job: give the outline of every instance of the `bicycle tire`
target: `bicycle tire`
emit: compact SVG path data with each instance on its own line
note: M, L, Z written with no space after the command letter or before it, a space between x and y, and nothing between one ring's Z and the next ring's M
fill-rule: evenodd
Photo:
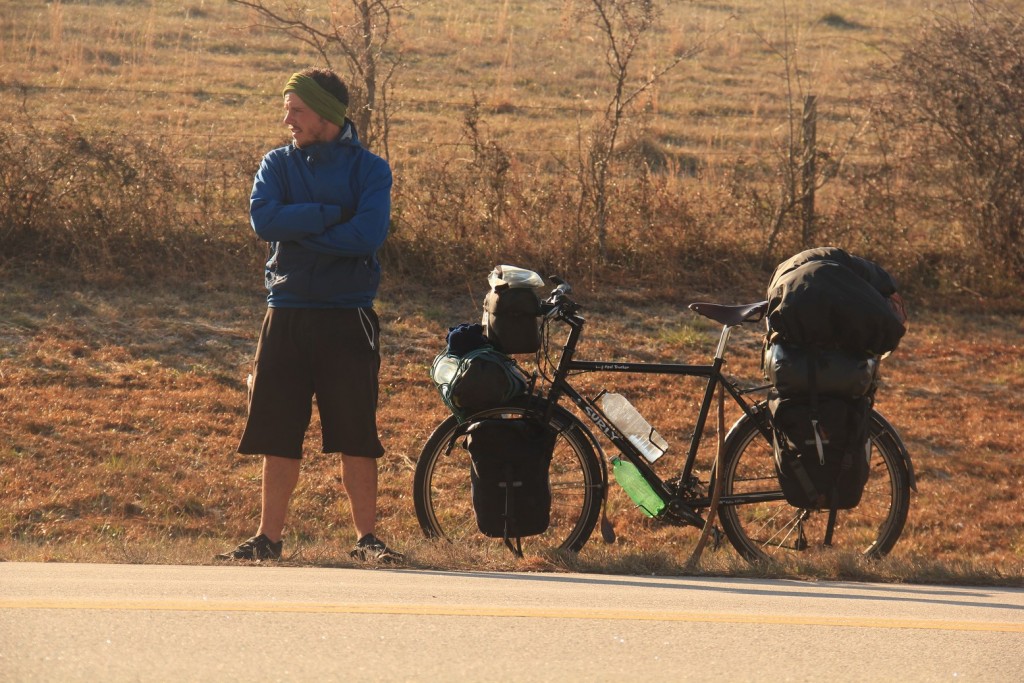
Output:
M747 560L754 563L822 550L829 510L805 510L792 507L782 498L776 474L772 446L759 429L755 420L745 414L730 430L724 443L722 495L726 497L738 494L778 494L780 499L746 503L719 505L719 516L723 528L733 547ZM871 457L869 478L859 505L854 509L838 511L831 548L844 550L855 548L865 557L878 558L888 553L899 539L909 513L910 481L908 467L904 458L905 448L898 434L877 412L873 411L870 425ZM756 410L767 411L763 402Z
M561 407L556 407L548 424L558 432L550 470L550 482L552 497L551 522L545 533L521 538L523 553L537 555L553 548L577 552L586 544L597 522L606 484L602 469L586 430L576 417ZM487 549L504 546L502 539L488 538L478 531L472 502L469 453L462 446L456 433L460 423L453 415L436 427L421 451L415 470L413 498L418 522L426 537L444 539L463 547ZM546 404L542 399L533 398L473 414L468 421L497 417L508 418L543 415Z

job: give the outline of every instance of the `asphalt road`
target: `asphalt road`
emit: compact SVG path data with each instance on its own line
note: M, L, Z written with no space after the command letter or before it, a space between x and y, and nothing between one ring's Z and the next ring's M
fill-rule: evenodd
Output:
M1024 589L563 574L474 573L249 566L166 566L0 563L0 681L657 681L970 681L1024 681Z

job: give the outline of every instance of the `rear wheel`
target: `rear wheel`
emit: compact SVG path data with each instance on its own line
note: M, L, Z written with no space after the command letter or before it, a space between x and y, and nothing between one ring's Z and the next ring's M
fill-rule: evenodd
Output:
M550 469L550 481L552 504L549 527L544 533L522 538L523 554L537 554L552 549L579 550L588 540L597 522L605 484L600 464L585 430L571 413L556 407L548 424L558 433ZM472 502L470 476L471 460L460 433L458 420L452 415L435 429L422 450L416 467L414 481L414 503L419 524L427 537L446 539L461 546L486 548L503 546L503 540L486 537L478 529ZM529 404L513 405L483 411L472 416L469 422L485 418L512 419L543 414L544 402L534 400Z
M730 542L745 559L755 562L823 550L829 511L793 508L783 497L776 475L772 445L760 431L754 419L744 415L730 431L724 445L722 496L746 495L757 496L758 501L719 505L719 517ZM904 449L898 435L878 414L873 412L870 428L870 475L860 503L855 509L838 511L831 547L838 549L853 549L868 557L881 557L890 551L900 536L908 515L910 491L908 469L903 457Z

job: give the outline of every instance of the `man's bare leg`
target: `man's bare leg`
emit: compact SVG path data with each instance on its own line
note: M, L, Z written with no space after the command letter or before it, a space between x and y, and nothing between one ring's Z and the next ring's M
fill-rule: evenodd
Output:
M274 542L281 540L290 498L298 482L301 460L274 456L265 456L264 461L262 491L262 509L260 526L257 535L262 534Z
M343 473L343 481L350 503L357 539L375 532L377 506L378 470L377 460L373 458L342 455Z

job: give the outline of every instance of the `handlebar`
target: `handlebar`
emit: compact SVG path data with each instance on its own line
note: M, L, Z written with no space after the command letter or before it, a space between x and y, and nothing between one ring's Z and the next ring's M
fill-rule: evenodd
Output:
M547 298L541 302L540 310L542 315L547 318L551 318L563 313L572 313L579 309L579 305L570 299L568 295L572 293L572 286L557 276L549 276L548 279L556 285Z

